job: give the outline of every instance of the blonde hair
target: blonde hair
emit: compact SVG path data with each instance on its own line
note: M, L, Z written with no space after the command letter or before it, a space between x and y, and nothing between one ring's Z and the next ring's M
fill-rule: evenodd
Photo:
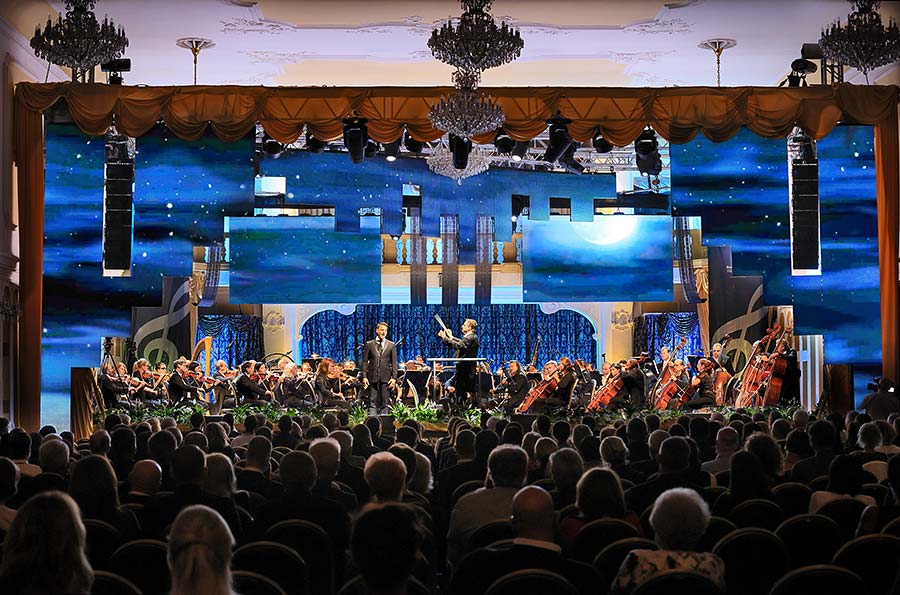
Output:
M206 456L207 471L204 480L203 490L208 493L220 497L231 498L235 493L236 479L232 462L223 453L211 453Z
M234 538L229 528L219 513L203 505L193 505L182 510L177 516L170 530L168 541L168 562L172 579L172 595L231 595L231 561Z

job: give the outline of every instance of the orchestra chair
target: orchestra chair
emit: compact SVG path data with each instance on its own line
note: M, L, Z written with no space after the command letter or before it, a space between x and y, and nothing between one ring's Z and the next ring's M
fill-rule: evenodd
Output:
M883 506L890 494L890 489L885 485L878 483L867 483L862 486L861 493L872 497L875 499L878 506Z
M696 546L696 550L700 552L710 552L712 549L722 538L731 533L739 529L732 521L723 517L716 516L712 516L705 532Z
M478 527L470 536L464 549L464 553L492 545L498 541L514 538L511 522L503 520L504 521L494 521Z
M900 537L900 518L896 518L884 526L881 531L882 534L894 535L895 536Z
M141 539L128 542L123 545L114 552L110 560L110 570L132 582L146 595L168 593L171 588L171 577L167 561L167 547L165 543L159 540Z
M296 519L279 522L269 528L263 536L263 540L279 543L288 547L298 554L306 564L310 572L309 581L309 592L316 595L322 594L326 595L334 592L335 573L333 551L333 546L330 538L321 527L310 522Z
M484 480L471 480L463 483L455 489L451 497L451 502L450 511L452 511L459 499L463 496L484 487Z
M512 572L494 581L487 590L485 595L578 595L578 592L569 580L559 574L540 569L525 569Z
M337 595L368 595L369 591L364 582L364 578L360 575L349 580L339 591ZM410 577L407 583L406 590L407 595L431 595L431 592L424 584L414 577Z
M828 564L843 543L841 528L833 519L817 514L803 514L794 516L786 520L776 529L775 533L784 543L789 555L792 568L797 569L806 566Z
M141 595L140 589L130 581L116 574L98 570L94 572L94 578L90 593L93 595Z
M736 505L729 514L729 519L739 528L755 527L774 531L784 519L784 513L776 503L770 500L762 499L750 499Z
M810 500L812 495L812 491L807 485L797 482L788 482L775 486L772 490L774 501L780 506L786 517L791 517L808 513Z
M878 482L884 481L888 475L888 463L884 461L871 461L863 464L863 469L873 475Z
M86 532L85 547L88 560L94 569L106 570L109 565L110 557L125 541L118 530L111 524L95 519L82 519Z
M795 595L799 593L809 593L819 595L838 595L861 594L865 593L865 584L858 575L844 568L828 564L818 564L799 568L791 571L776 582L769 595Z
M726 567L726 592L730 595L757 595L768 592L777 580L787 572L789 564L789 557L785 545L777 535L770 531L758 528L743 528L733 532L721 539L713 548L712 553L723 559Z
M888 595L898 572L898 560L900 560L900 537L884 534L872 534L856 538L843 545L834 556L832 563L849 570L861 577L866 586L869 595Z
M659 573L635 588L631 595L669 595L687 593L694 595L725 595L716 583L704 575L694 571L668 570Z
M292 549L282 544L264 541L248 543L234 551L232 561L232 570L244 570L261 574L275 581L285 592L306 595L309 591L309 575L305 561Z
M567 554L575 560L590 564L605 547L615 542L623 539L641 537L635 527L623 520L612 518L602 518L590 522L583 526L576 534L572 542L571 551Z
M593 561L593 565L603 579L608 581L607 588L611 587L611 582L616 576L622 564L629 552L639 549L646 550L658 550L657 544L651 540L637 537L619 540L608 545L599 552Z
M286 595L286 592L280 588L276 582L269 578L254 572L244 571L234 571L232 575L234 590L242 595Z
M808 483L808 486L812 492L818 491L822 491L827 490L827 487L830 480L828 475L824 475L813 479Z
M816 513L833 519L840 527L842 531L842 540L845 542L850 541L855 535L862 513L867 505L858 500L848 497L825 503Z

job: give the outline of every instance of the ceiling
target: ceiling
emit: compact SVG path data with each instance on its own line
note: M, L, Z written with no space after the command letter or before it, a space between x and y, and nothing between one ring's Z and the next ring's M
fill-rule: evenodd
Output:
M191 53L174 45L179 37L206 37L217 45L200 53L198 83L205 84L314 85L448 85L451 69L433 59L425 43L435 22L461 13L456 0L98 0L95 12L124 25L131 44L126 55L132 59L132 72L124 76L127 84L167 85L192 83ZM691 0L664 2L657 0L496 0L491 13L517 24L526 43L519 61L487 72L482 79L485 86L660 86L715 85L716 77L714 53L696 47L700 41L715 37L735 38L737 45L722 56L722 85L778 85L803 42L816 42L823 26L837 18L845 20L850 8L846 0ZM0 15L30 39L35 24L63 7L62 0L2 0Z

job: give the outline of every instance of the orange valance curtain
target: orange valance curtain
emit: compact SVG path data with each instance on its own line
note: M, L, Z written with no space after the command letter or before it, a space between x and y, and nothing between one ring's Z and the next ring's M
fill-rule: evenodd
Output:
M235 141L250 132L258 121L274 139L287 143L297 140L306 125L315 137L329 142L342 136L342 119L354 113L367 118L370 137L383 143L398 139L405 127L417 141L437 140L443 134L429 125L428 108L452 88L353 88L331 87L278 88L229 86L135 87L68 83L21 83L16 87L14 113L14 156L18 166L22 315L20 322L20 380L16 414L18 424L36 428L39 422L40 392L41 287L44 177L42 112L64 97L77 126L87 134L102 135L114 121L119 132L138 138L161 119L177 137L187 140L198 139L208 126L223 141ZM785 138L797 124L817 140L825 136L843 118L876 126L876 147L884 375L898 379L897 283L898 211L898 86L858 86L846 84L800 88L741 87L735 88L482 88L499 102L507 117L504 127L515 140L529 140L545 129L547 119L557 114L570 119L569 132L576 141L587 141L599 130L614 145L631 143L648 124L673 144L688 142L700 132L715 142L724 142L744 126L767 138ZM474 140L489 143L491 133Z

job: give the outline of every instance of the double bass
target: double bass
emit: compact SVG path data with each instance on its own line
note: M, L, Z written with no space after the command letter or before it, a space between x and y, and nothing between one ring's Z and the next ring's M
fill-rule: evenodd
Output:
M722 406L728 404L728 397L726 388L732 377L717 361L712 360L715 366L715 374L713 378L714 383L716 404ZM726 333L721 342L722 353L724 354L724 348L731 339ZM706 356L710 357L711 353Z
M756 343L746 366L740 374L740 386L735 402L736 407L742 408L759 406L764 400L765 393L767 389L772 370L767 353L769 346L781 329L780 325L776 324L768 330L766 335Z

